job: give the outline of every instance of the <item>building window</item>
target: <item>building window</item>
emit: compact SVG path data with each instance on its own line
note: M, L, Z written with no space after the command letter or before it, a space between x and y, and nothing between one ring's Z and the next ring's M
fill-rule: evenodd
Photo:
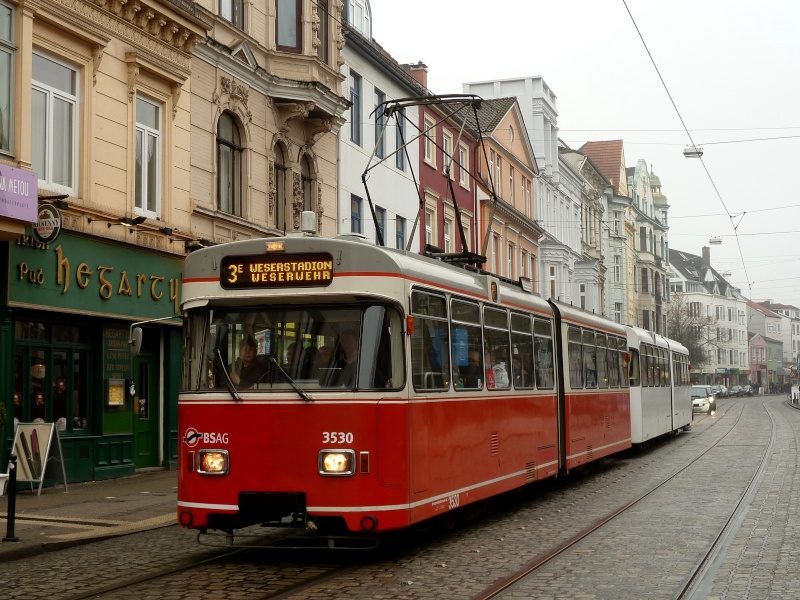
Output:
M424 124L425 129L424 146L424 160L433 166L436 164L435 157L435 140L436 132L434 128L436 123L426 118L425 117Z
M376 228L380 233L380 237L382 241L382 245L386 246L386 212L385 208L377 206L375 207L376 221ZM378 237L376 234L376 244Z
M406 245L405 237L406 227L406 219L398 216L396 219L396 230L395 234L396 238L396 248L404 250Z
M507 277L514 279L514 263L515 247L513 244L509 243L507 247L507 257L506 271Z
M622 279L622 259L621 255L613 255L613 275L615 283L620 283Z
M495 171L496 169L495 179L495 183L497 187L496 194L497 192L498 197L502 198L502 157L498 155L496 156Z
M362 229L361 221L362 209L362 198L351 194L351 232L357 233L361 233Z
M278 50L293 52L300 52L301 48L301 0L277 0L276 7L276 45Z
M283 148L277 143L274 148L275 160L274 158L273 176L275 188L275 228L285 230L285 201L287 168L286 170Z
M40 181L59 187L66 192L71 192L76 188L77 120L77 86L78 74L76 70L37 53L33 53L31 112L32 116L31 155L33 171L37 173Z
M550 296L550 298L557 299L556 274L556 266L550 266L549 269Z
M376 116L375 121L375 156L379 158L383 158L385 154L385 144L384 129L386 117L385 116L383 103L385 102L385 94L375 87L375 101L376 107L375 112Z
M459 181L460 185L468 189L469 189L469 153L466 146L459 144Z
M531 212L531 182L528 178L523 178L524 209L524 214L530 217L532 213Z
M319 44L317 48L317 56L322 62L327 63L329 59L329 29L330 25L329 12L329 0L314 0L317 7L317 14L319 18L318 37Z
M371 18L370 7L367 0L347 0L348 12L348 20L350 24L366 38L371 39Z
M434 220L435 216L433 210L427 209L425 215L425 243L431 245L435 244L434 237Z
M14 77L15 51L16 45L14 36L16 29L14 19L15 13L12 7L0 3L0 152L12 152L12 128L13 120L12 111L13 105L12 100L13 96L12 92Z
M641 288L642 292L649 292L649 279L648 270L646 267L642 267L641 272Z
M219 15L240 29L243 29L244 25L244 4L243 0L219 0Z
M443 169L449 169L449 175L451 179L454 179L454 173L452 164L453 150L453 138L451 133L443 129Z
M445 252L449 253L453 253L452 242L452 229L453 221L446 218L444 221L444 229L443 233L444 241L443 239Z
M135 206L138 213L153 218L159 218L161 211L161 149L162 145L161 128L161 107L154 103L137 95L136 102L136 117L135 140L136 145L135 164Z
M509 203L513 206L514 202L515 186L515 171L513 166L510 166L509 169Z
M499 248L499 239L496 235L491 238L492 251L491 264L491 272L494 274L499 274L501 260Z
M614 314L615 322L620 323L622 323L622 303L615 303L614 306Z
M313 192L313 181L310 161L308 156L304 155L301 161L301 177L303 196L303 211L314 211Z
M350 112L351 131L350 136L351 141L356 144L361 145L361 97L362 79L360 75L351 70L350 73L350 99L351 103Z
M580 306L582 310L586 310L586 285L582 283L579 286L579 294Z
M233 115L228 112L223 112L218 122L217 141L218 176L218 201L220 210L242 217L242 152L239 128Z
M395 158L396 168L402 171L405 171L405 151L404 147L405 141L405 114L403 108L396 113L396 127L395 144L397 152L395 154Z

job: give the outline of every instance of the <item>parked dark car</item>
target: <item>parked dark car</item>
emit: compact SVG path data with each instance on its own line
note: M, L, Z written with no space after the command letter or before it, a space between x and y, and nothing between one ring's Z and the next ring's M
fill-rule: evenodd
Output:
M712 392L716 398L721 398L727 396L727 388L718 384L710 386Z
M746 385L742 387L743 396L752 396L753 394L753 387L750 385Z
M730 388L729 392L729 396L732 397L739 397L743 396L743 389L741 386L735 385Z

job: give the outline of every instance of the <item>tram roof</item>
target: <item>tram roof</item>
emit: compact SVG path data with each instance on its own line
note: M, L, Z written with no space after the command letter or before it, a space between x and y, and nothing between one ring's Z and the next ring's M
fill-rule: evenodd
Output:
M539 296L489 274L471 270L412 252L379 246L359 236L345 235L330 239L307 235L299 235L276 238L263 238L235 241L198 250L187 256L183 270L184 290L183 299L185 304L196 298L222 295L220 264L224 257L239 256L258 256L271 257L286 256L287 260L297 255L326 253L332 257L334 282L329 288L306 288L307 293L346 293L348 289L358 293L381 293L375 285L374 280L382 278L388 289L392 280L398 282L403 280L416 287L462 295L475 300L492 300L492 283L496 284L498 302L512 308L530 310L548 315L553 313L546 301ZM250 297L263 294L265 290L233 290L229 297ZM282 246L282 251L267 252L267 244ZM266 290L276 292L292 290L296 292L298 288L288 286L279 290ZM200 288L191 284L203 284Z

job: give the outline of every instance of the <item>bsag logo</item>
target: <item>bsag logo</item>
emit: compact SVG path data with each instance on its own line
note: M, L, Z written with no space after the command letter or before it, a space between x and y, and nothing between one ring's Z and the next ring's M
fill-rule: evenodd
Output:
M184 443L190 448L194 448L201 440L205 444L228 444L228 433L210 432L201 432L193 428L188 428L183 439Z

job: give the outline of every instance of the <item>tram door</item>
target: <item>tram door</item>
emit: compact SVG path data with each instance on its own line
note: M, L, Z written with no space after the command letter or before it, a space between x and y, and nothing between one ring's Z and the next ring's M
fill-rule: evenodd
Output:
M134 399L134 462L135 468L142 468L159 466L159 435L158 362L156 356L143 354L136 357L134 361L135 392Z

